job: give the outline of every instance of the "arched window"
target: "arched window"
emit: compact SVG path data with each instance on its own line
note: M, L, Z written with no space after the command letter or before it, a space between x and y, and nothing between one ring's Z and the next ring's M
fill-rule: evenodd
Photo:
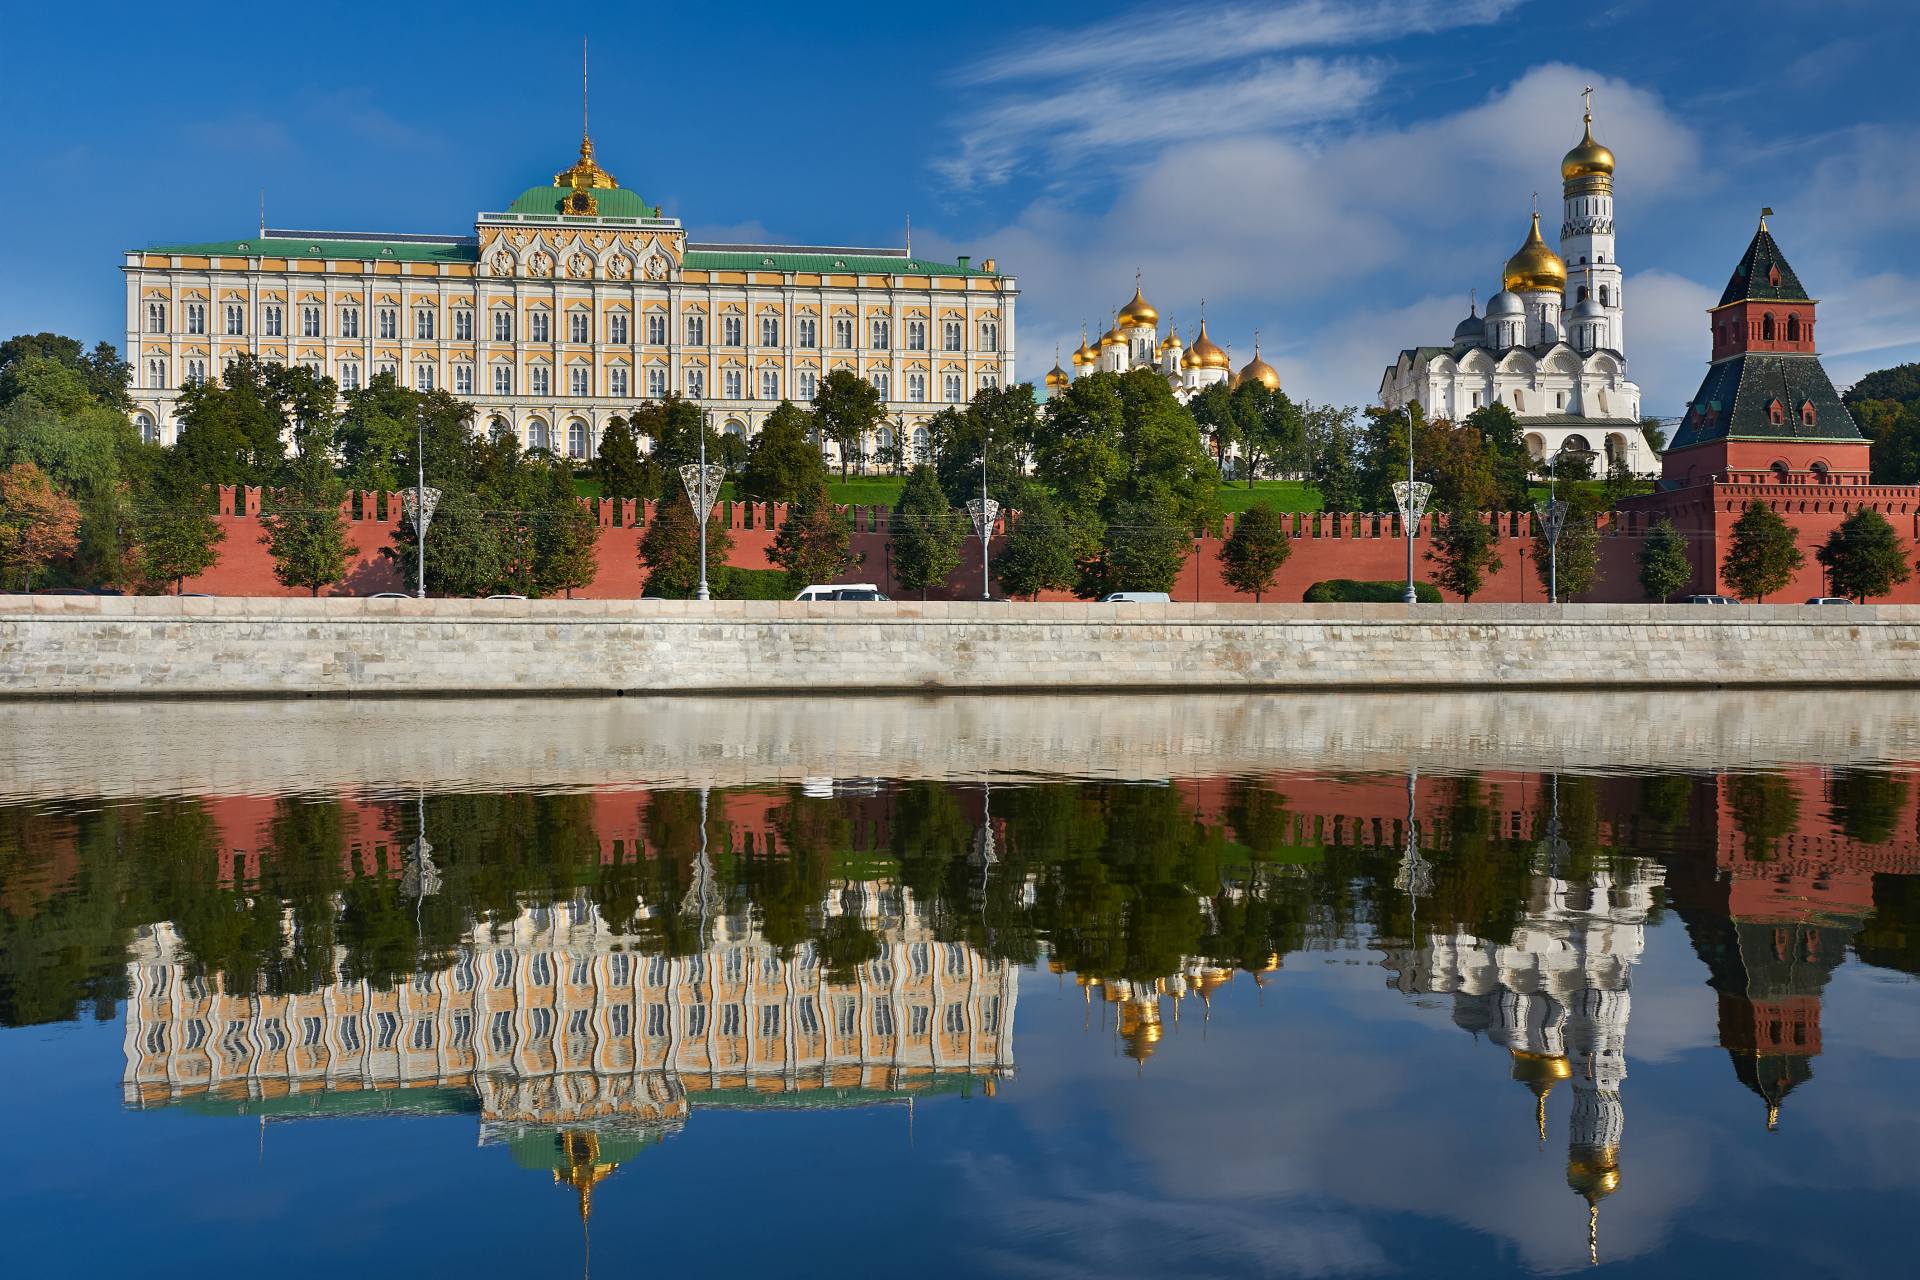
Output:
M926 426L914 427L912 434L913 454L913 461L917 464L930 461L930 438Z
M1610 287L1604 284L1599 287L1599 301L1604 306L1608 306L1612 305L1612 301L1610 293Z
M1816 410L1811 401L1803 402L1801 410L1801 422L1808 427L1814 426L1816 422Z
M1790 473L1788 465L1784 460L1777 460L1770 464L1770 469L1778 483L1785 484L1790 481Z
M573 459L584 459L588 452L588 429L585 423L578 420L574 420L569 423L567 430L567 455Z
M151 417L145 413L140 413L135 416L135 424L140 438L144 443L159 444L159 433L157 425Z
M532 449L551 449L551 439L548 426L543 419L535 418L529 420L527 427L527 448Z
M1831 484L1831 477L1829 465L1823 461L1814 461L1810 466L1810 470L1815 478L1815 482L1821 484Z
M1800 325L1797 315L1789 315L1786 322L1786 335L1787 341L1796 343L1800 341Z
M1771 313L1765 313L1762 319L1762 341L1773 341L1775 337L1775 328L1774 319Z
M745 427L738 419L730 419L725 424L723 429L725 434L738 438L745 438Z
M1769 404L1768 411L1770 422L1775 425L1783 425L1785 420L1785 409L1779 400L1775 399Z

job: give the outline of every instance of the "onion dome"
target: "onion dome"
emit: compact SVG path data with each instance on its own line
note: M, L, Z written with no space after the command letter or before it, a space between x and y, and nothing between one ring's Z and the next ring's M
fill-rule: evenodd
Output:
M1563 1055L1542 1054L1515 1049L1510 1051L1512 1060L1511 1078L1524 1084L1536 1097L1536 1123L1542 1143L1546 1138L1546 1098L1557 1083L1570 1077L1572 1072L1569 1060Z
M1477 304L1470 305L1470 314L1457 324L1453 332L1453 339L1456 343L1481 341L1485 336L1485 323L1477 311Z
M1118 313L1117 328L1145 327L1157 327L1159 320L1158 311L1145 300L1138 282L1135 293L1130 301Z
M1503 274L1503 289L1514 292L1564 292L1567 281L1566 263L1544 242L1540 232L1539 215L1535 211L1527 239L1516 253L1506 263Z
M1096 350L1087 344L1084 328L1082 342L1070 358L1075 367L1083 367L1091 365L1097 362L1098 354Z
M1056 361L1054 365L1045 376L1045 385L1050 391L1063 389L1069 385L1071 379L1069 374L1060 365L1057 350Z
M1568 315L1569 322L1584 319L1598 319L1603 320L1607 318L1606 309L1590 296L1582 298Z
M1194 342L1183 358L1183 366L1188 368L1230 370L1230 360L1226 352L1210 339L1203 319L1200 330Z
M1611 150L1593 140L1590 111L1585 117L1585 128L1582 141L1563 156L1561 169L1563 181L1569 182L1588 177L1611 177L1614 172L1615 161Z
M1490 298L1488 310L1484 317L1488 320L1520 316L1525 316L1525 306L1514 292L1504 289Z
M1240 370L1235 379L1236 387L1251 380L1257 380L1271 392L1278 392L1280 388L1280 379L1277 371L1259 356L1259 345L1257 339L1253 359Z
M1144 1064L1145 1060L1152 1056L1164 1034L1158 1001L1152 997L1125 1001L1119 1012L1118 1025L1119 1034L1126 1046L1124 1052L1138 1063Z
M1119 334L1116 329L1109 329L1100 338L1097 345L1102 349L1115 346L1126 346L1126 339Z
M1184 343L1180 339L1176 330L1171 328L1168 334L1159 344L1158 353L1163 356L1181 351L1184 347Z

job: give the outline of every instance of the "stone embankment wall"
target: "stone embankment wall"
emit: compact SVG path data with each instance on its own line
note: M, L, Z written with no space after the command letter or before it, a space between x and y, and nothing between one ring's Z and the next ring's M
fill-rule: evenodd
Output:
M0 596L0 696L211 696L740 692L1228 689L1563 688L1890 684L1920 685L1920 607L1405 606L996 604L976 603L804 604L785 602L513 601Z

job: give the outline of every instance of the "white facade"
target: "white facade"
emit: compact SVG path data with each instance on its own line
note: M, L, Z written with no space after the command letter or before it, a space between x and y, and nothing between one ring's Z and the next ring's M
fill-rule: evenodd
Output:
M1592 140L1589 115L1587 135L1563 160L1563 218L1557 255L1540 238L1538 213L1527 241L1506 266L1501 290L1490 298L1484 316L1472 305L1448 344L1405 349L1385 371L1379 389L1380 403L1395 410L1417 402L1428 417L1459 422L1480 408L1503 403L1518 417L1530 453L1543 464L1560 451L1591 455L1598 475L1618 463L1641 477L1659 473L1659 459L1640 432L1640 388L1629 379L1625 353L1622 272L1616 253L1611 153Z

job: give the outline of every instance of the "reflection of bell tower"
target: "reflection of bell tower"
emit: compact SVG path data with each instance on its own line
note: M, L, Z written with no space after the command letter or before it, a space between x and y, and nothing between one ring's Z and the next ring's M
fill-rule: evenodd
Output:
M1626 1117L1618 1088L1626 1076L1624 1041L1630 1009L1629 991L1586 988L1577 993L1570 1003L1567 1032L1574 1096L1570 1125L1567 1182L1589 1205L1588 1239L1590 1262L1598 1263L1598 1218L1600 1202L1619 1188L1621 1177L1619 1157Z

